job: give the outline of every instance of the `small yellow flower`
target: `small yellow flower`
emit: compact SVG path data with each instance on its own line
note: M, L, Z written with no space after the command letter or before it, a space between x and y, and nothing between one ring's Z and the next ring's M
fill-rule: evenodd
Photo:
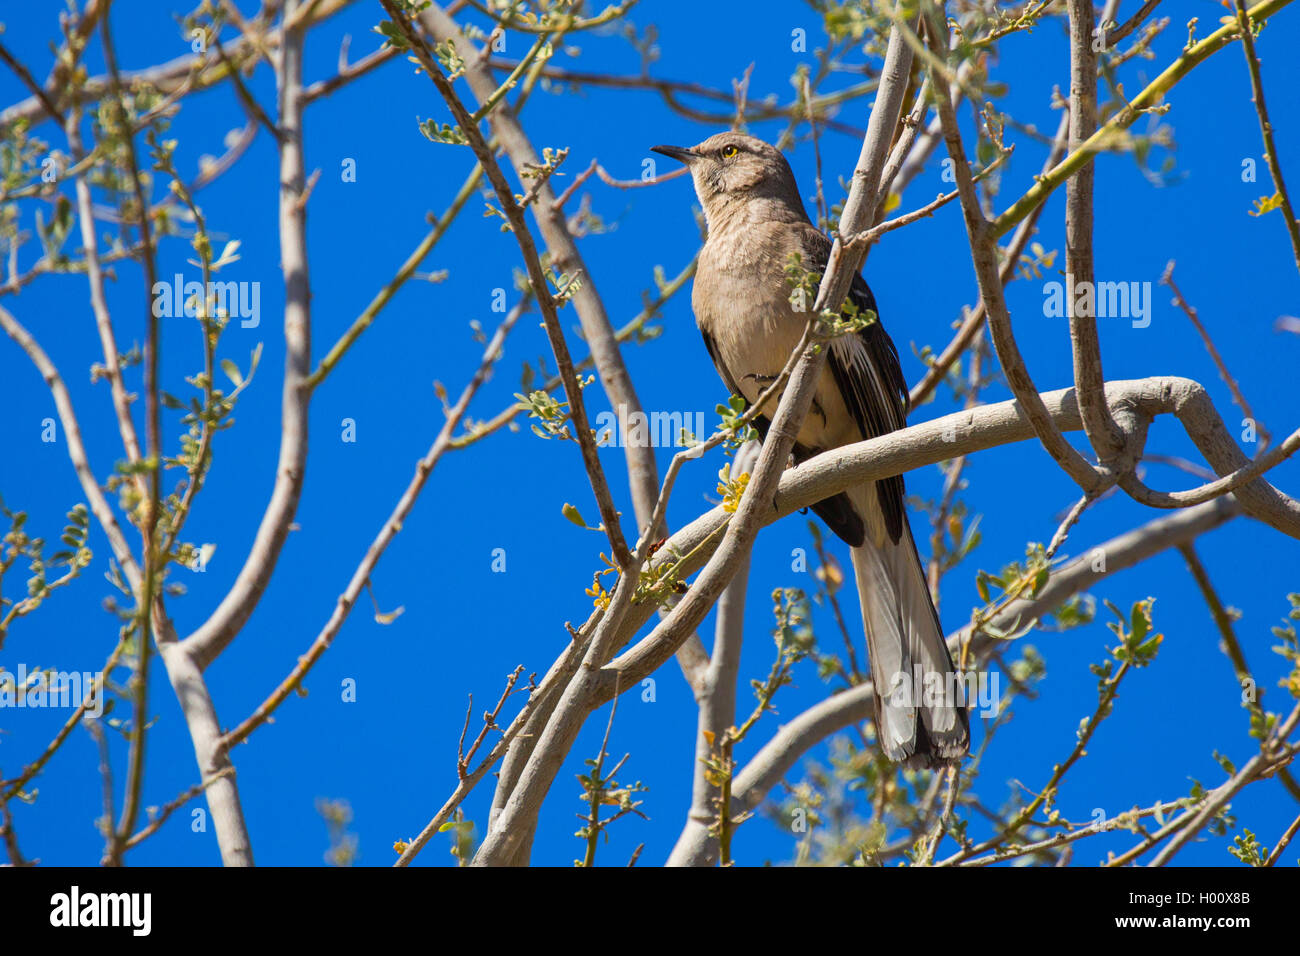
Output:
M751 476L747 471L733 480L730 476L730 463L724 465L719 474L720 481L717 487L718 493L722 495L724 511L731 513L735 512L747 486Z
M593 606L603 609L608 607L612 596L610 592L605 589L600 580L602 574L607 573L609 569L603 571L598 571L593 574L593 585L585 590L585 593L593 597Z

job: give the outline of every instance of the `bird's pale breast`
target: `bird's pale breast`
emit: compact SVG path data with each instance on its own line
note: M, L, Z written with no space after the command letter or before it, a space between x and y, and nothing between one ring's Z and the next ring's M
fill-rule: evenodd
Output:
M786 278L786 266L793 249L785 249L777 225L760 225L712 233L702 250L691 301L699 328L714 341L720 359L746 400L753 403L772 380L779 376L804 333L809 314L795 311L789 296L794 288ZM799 435L799 442L810 449L825 449L861 439L827 367L823 369L812 410L807 414ZM776 396L762 409L770 419L776 412Z

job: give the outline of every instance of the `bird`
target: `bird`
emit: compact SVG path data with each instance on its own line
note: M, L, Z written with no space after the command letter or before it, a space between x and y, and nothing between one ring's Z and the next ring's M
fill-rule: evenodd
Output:
M728 130L691 147L656 145L652 150L686 165L706 219L707 232L694 279L691 303L705 346L725 386L751 406L782 372L807 327L807 311L797 309L788 267L795 263L819 278L826 267L833 244L810 220L789 163L779 149L755 137ZM956 674L907 518L903 477L895 476L852 487L812 506L814 511L851 550L874 690L877 737L886 758L911 769L959 763L969 750L969 726L963 683ZM860 315L876 314L875 320L829 341L827 360L791 454L796 465L828 450L905 428L909 394L896 348L880 322L874 297L863 276L855 274L848 298ZM771 396L753 421L764 438L780 396Z

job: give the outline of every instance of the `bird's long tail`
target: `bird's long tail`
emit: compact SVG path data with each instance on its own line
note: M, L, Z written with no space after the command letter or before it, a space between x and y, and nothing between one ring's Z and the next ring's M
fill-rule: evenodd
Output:
M889 759L913 767L926 767L966 755L970 741L963 682L956 675L911 532L904 519L903 533L896 544L883 535L884 546L877 546L870 531L864 544L851 550L876 695L876 721L880 743Z

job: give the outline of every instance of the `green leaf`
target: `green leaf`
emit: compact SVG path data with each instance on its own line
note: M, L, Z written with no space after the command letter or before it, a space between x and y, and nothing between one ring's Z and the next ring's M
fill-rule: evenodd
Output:
M419 124L420 131L429 140L436 143L452 145L468 145L469 142L465 134L459 126L445 123L440 124L431 118Z
M394 23L385 20L380 22L373 30L382 36L390 47L396 50L406 49L408 45L406 38L400 29Z
M1218 762L1222 769L1230 776L1234 776L1237 772L1235 764L1226 756L1220 753L1217 750L1212 752L1214 759Z
M1048 581L1050 574L1050 569L1047 567L1043 567L1036 573L1030 596L1037 597Z
M565 503L562 509L562 513L569 521L582 528L586 529L588 526L577 508L571 504Z
M243 376L238 367L232 359L221 359L220 365L225 373L237 387L241 385L244 380Z

